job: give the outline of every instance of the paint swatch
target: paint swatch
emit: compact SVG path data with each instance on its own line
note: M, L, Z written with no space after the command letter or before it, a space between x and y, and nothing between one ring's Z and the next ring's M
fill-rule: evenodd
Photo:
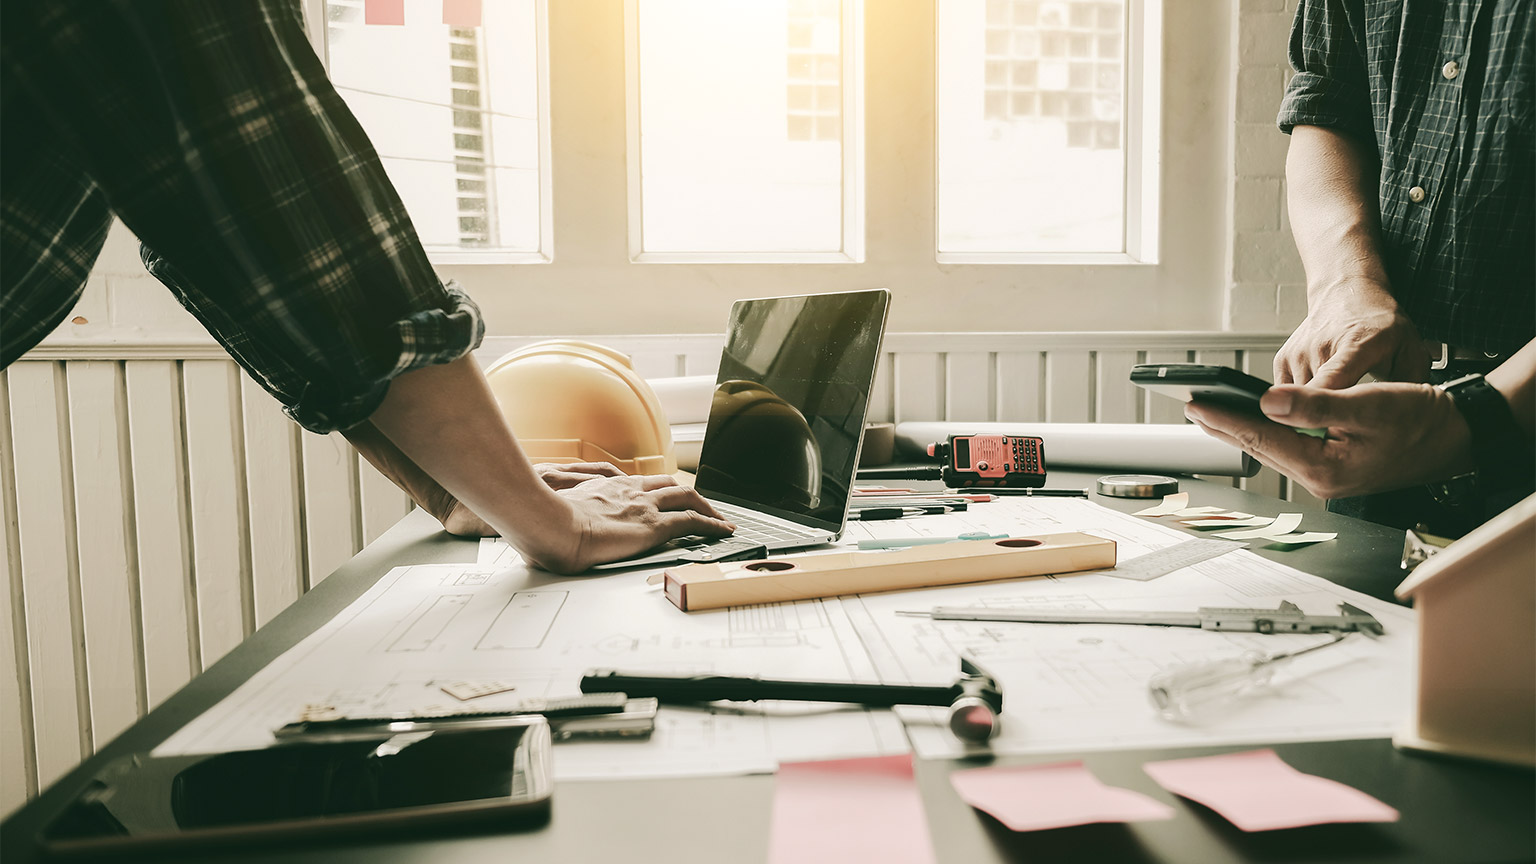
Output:
M364 19L366 25L404 25L405 21L404 8L404 0L365 0L364 9Z
M482 0L443 0L443 23L454 27L471 28L482 26Z
M1165 804L1133 790L1104 785L1080 760L1040 765L977 768L952 772L950 782L965 803L992 816L1013 831L1033 831L1096 823L1116 823L1170 819L1175 811Z
M857 861L879 861L885 864L934 864L935 858L922 803L909 755L781 764L776 778L768 860L772 864L846 864Z
M1162 788L1212 809L1243 831L1264 831L1331 823L1394 822L1400 817L1397 810L1354 788L1329 779L1299 772L1269 749L1223 755L1148 763L1143 768Z

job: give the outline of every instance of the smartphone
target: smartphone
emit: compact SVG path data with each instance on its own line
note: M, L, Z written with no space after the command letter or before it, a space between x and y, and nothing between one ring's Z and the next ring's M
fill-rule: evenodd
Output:
M548 821L552 788L550 728L544 717L533 715L518 724L494 728L322 743L287 743L265 749L180 757L128 756L114 762L93 778L66 809L43 829L39 842L54 856L125 854L363 836L375 838L466 828L538 825Z
M1210 403L1256 415L1261 413L1259 400L1271 385L1267 382L1232 368L1216 365L1172 364L1142 364L1133 367L1130 377L1131 382L1146 389L1187 402L1193 401Z

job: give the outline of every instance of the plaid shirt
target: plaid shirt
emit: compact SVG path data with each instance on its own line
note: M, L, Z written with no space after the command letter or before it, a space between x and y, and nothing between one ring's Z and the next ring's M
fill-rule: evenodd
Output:
M78 299L114 212L142 239L145 264L299 423L316 432L345 428L364 420L383 402L391 378L414 368L451 361L477 346L484 332L478 309L462 292L436 278L404 208L367 137L335 91L306 37L298 0L57 0L7 3L0 24L0 101L3 105L0 220L0 367L10 364L57 326Z
M1277 119L1283 132L1297 125L1329 126L1373 145L1380 160L1379 202L1385 263L1395 296L1426 339L1486 351L1513 352L1536 336L1536 216L1536 123L1533 119L1533 64L1536 60L1536 17L1531 0L1302 0L1291 32L1290 57L1295 70Z

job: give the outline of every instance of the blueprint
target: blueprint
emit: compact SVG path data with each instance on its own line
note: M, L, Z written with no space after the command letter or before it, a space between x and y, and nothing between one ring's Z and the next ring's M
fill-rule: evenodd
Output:
M271 730L296 719L307 706L325 706L353 715L411 711L496 710L529 697L575 695L581 674L590 667L870 680L875 676L839 601L805 601L685 615L674 608L640 574L564 579L518 567L507 569L476 565L421 565L394 569L353 604L156 749L157 755L186 754L270 746ZM651 740L562 743L556 748L556 778L772 772L779 761L908 752L900 724L889 712L821 706L780 706L705 709L663 708ZM516 689L462 703L441 691L445 683L487 679L514 684Z
M944 684L954 681L964 651L1000 679L1005 695L1003 731L994 752L1026 753L1386 736L1407 718L1415 621L1411 610L1374 600L1239 548L1146 581L1089 573L682 613L645 581L650 571L569 579L531 570L501 541L485 541L477 564L421 565L393 569L350 606L156 749L160 755L211 752L270 745L273 729L296 719L310 705L352 714L506 708L526 698L572 695L587 669L738 674L785 678ZM796 703L663 708L651 739L559 743L554 750L557 779L771 772L779 762L901 753L910 747L926 758L964 753L935 709L874 710ZM1179 663L1225 657L1251 649L1273 652L1317 642L1318 636L1244 634L1123 625L1062 625L943 621L899 615L940 605L1030 606L1035 608L1190 611L1200 606L1277 606L1282 599L1323 614L1348 601L1378 617L1388 634L1374 641L1358 637L1298 659L1279 673L1270 692L1192 727L1161 720L1148 703L1146 684L1151 675ZM959 513L887 522L852 522L843 542L971 532L1030 534L1083 531L1117 541L1119 562L1189 540L1189 535L1152 519L1132 517L1080 499L1007 498ZM463 703L441 689L474 691L476 681L513 686Z
M1087 573L844 598L844 606L883 681L916 683L943 679L964 651L1002 681L1005 703L1001 737L990 743L994 753L1078 752L1098 749L1251 743L1390 736L1406 721L1417 625L1411 609L1377 600L1240 549L1143 583ZM1317 635L1272 635L1124 625L1051 625L933 620L896 614L939 606L985 606L1067 610L1190 611L1203 606L1275 608L1286 599L1308 612L1331 615L1343 601L1368 611L1384 624L1386 635L1375 641L1358 636L1281 668L1270 691L1187 726L1160 719L1149 704L1146 683L1154 674L1175 665L1234 656L1250 650L1272 653L1324 641ZM955 534L965 531L1024 534L1079 530L1118 541L1118 561L1188 541L1189 535L1153 520L1128 516L1079 499L1014 499L931 520L916 533ZM927 709L900 709L916 752L926 758L957 756L966 751L943 727L943 714ZM891 522L853 523L850 538L906 536L917 523Z

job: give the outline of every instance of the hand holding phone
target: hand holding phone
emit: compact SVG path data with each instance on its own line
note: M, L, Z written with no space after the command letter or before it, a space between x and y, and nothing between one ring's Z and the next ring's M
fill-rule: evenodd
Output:
M1210 404L1259 417L1264 417L1259 401L1271 385L1267 382L1230 367L1202 364L1143 364L1133 367L1130 377L1132 383L1149 390L1187 402ZM1326 430L1297 428L1296 432L1320 438L1326 437Z

